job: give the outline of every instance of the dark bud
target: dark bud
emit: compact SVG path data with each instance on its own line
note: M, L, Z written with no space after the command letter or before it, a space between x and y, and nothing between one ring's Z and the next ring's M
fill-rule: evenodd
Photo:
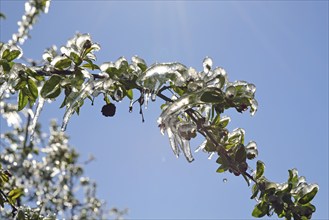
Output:
M83 45L84 50L85 49L89 49L92 45L90 40L86 40L84 44Z
M113 117L115 114L116 110L116 106L112 103L108 104L107 104L103 106L101 111L104 116L109 117Z
M239 113L243 113L242 112L247 110L248 108L249 107L245 104L243 103L238 107L236 107L236 109Z

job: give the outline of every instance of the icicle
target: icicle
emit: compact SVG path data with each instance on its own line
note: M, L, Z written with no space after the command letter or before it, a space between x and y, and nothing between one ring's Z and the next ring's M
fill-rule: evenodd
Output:
M148 107L148 103L151 96L151 93L149 91L145 91L144 97L145 103L144 104L146 110Z
M203 141L195 151L195 152L199 152L200 150L204 150L205 146L206 146L207 140Z
M179 153L180 151L177 145L175 140L175 136L172 131L171 128L167 128L166 130L169 140L171 147L174 153L177 158L179 157Z
M2 96L4 93L9 87L8 83L5 81L0 87L0 98L2 98Z
M185 156L188 161L188 162L192 162L194 159L191 153L190 144L190 142L188 140L182 139L181 140L182 143L181 148Z
M38 104L35 111L34 116L32 120L32 122L30 126L31 133L30 138L31 143L34 139L35 128L39 117L44 105L45 101L45 99L40 96L39 99Z
M211 152L208 157L209 160L211 160L215 153L216 152Z
M67 105L67 108L63 118L63 120L61 128L62 131L65 131L68 123L71 117L75 111L77 106L79 102L87 97L89 92L91 92L93 89L96 90L98 86L102 84L102 82L100 81L96 83L95 82L93 79L90 79L85 85L85 87L79 92L77 96L73 98L72 102Z
M129 109L129 113L131 113L133 109L133 102L134 104L133 100L130 100Z

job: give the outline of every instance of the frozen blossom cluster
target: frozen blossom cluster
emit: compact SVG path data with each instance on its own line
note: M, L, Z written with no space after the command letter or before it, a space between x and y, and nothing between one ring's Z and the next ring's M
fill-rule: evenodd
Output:
M48 13L49 8L51 0L30 0L25 3L25 13L22 17L21 21L18 21L18 27L19 25L18 32L14 34L13 34L12 38L9 42L10 45L19 43L22 45L29 36L29 32L32 28L35 23L36 23L38 16L42 13Z

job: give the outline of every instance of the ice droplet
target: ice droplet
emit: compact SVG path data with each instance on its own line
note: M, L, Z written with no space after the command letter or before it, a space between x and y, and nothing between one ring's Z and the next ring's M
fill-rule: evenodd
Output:
M34 116L32 120L32 122L30 126L31 133L30 138L31 143L34 139L35 128L39 117L44 105L45 101L45 99L44 98L40 96L39 99L38 104L36 108L36 110L34 114Z
M223 183L227 183L228 179L227 178L223 178Z

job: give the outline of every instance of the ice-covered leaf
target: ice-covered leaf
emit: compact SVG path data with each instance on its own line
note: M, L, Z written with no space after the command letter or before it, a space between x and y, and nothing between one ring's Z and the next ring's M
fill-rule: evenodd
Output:
M264 173L265 170L265 166L263 162L259 160L257 161L256 170L256 177L254 178L258 179L262 177Z
M70 55L71 58L75 64L76 65L80 65L82 62L82 60L78 54L74 52L71 52Z
M28 101L28 96L22 91L24 91L23 89L19 91L18 100L18 111L20 111L27 105Z
M28 87L28 88L34 99L37 99L38 95L38 89L36 83L30 78L29 78L27 83Z
M21 52L22 51L17 50L14 50L10 51L7 55L2 58L5 59L9 62L10 62L20 56Z
M130 89L126 91L127 96L131 101L133 98L133 91L134 90Z
M303 187L299 194L300 198L298 201L299 204L306 204L310 202L315 196L317 193L319 188L317 184L311 184L304 187Z
M215 89L208 92L205 92L201 95L200 100L203 102L208 103L212 103L216 104L221 103L224 101L224 95L221 90L217 89Z
M230 117L226 116L222 116L224 117L220 118L219 122L219 126L222 128L225 128L231 120Z
M131 58L133 59L131 59L134 64L138 66L141 70L141 72L143 72L147 69L147 65L145 61L146 60L144 60L136 55Z
M65 69L71 66L72 60L64 56L58 56L56 57L52 60L51 65L53 65L55 68L60 69Z
M41 96L44 98L54 98L58 96L60 92L60 83L62 79L59 75L52 75L44 84L40 92Z
M268 213L269 207L269 206L266 202L262 202L258 204L257 204L254 209L252 213L253 218L254 217L258 217L259 218L264 216Z
M226 88L226 92L225 93L227 98L229 99L233 99L235 97L236 93L236 88L234 86L230 86Z
M159 63L161 64L156 63L151 66L143 73L138 77L137 82L139 85L147 89L151 90L158 91L159 88L167 82L171 82L175 85L178 86L182 86L186 81L187 71L187 67L180 63Z

